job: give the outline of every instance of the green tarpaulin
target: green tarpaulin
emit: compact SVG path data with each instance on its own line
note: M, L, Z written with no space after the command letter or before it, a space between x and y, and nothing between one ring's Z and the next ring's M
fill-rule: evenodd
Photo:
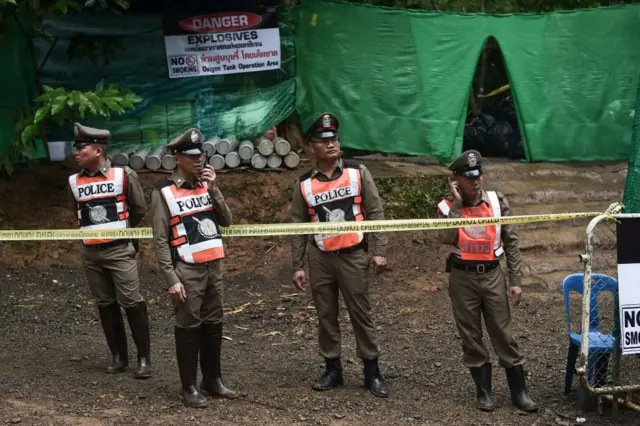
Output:
M631 154L629 158L628 171L624 193L623 205L625 206L624 213L640 213L640 81L638 82L636 104L634 112L634 119L632 131Z
M19 27L16 18L6 21L5 36L0 42L0 68L2 72L0 80L0 171L5 166L11 171L11 163L9 153L11 145L17 136L14 130L14 125L21 112L28 112L33 98L36 94L35 77L35 65L29 54L29 46ZM22 25L25 30L30 29L24 21ZM42 150L38 155L42 157Z
M341 118L341 140L345 146L367 150L435 156L445 162L462 151L462 134L473 75L485 40L492 35L498 41L505 59L528 161L626 160L629 156L636 89L640 71L640 6L628 6L542 14L494 15L443 13L378 7L334 1L311 0L297 8L296 38L298 89L297 106L306 127L316 115L329 109Z
M446 162L462 150L462 134L471 82L484 41L491 36L496 38L505 57L527 155L529 161L627 160L631 146L631 132L640 68L640 6L626 6L545 14L493 15L444 13L376 7L329 0L311 0L295 8L280 7L283 70L205 78L168 79L160 16L133 16L117 17L85 13L70 15L58 23L50 35L60 38L45 69L43 83L91 90L100 79L128 87L145 99L135 112L122 117L114 116L111 122L87 120L90 125L110 127L116 144L160 144L192 125L201 126L207 135L237 133L250 137L285 119L297 104L305 128L316 114L332 110L341 118L341 136L344 146L366 150L436 156ZM7 77L0 81L3 107L25 106L33 95L32 64L25 62L27 45L11 36L9 44L0 45L0 56ZM119 50L107 66L91 64L88 60L67 61L68 39L83 34L122 37L123 50ZM6 149L12 135L9 115L0 115L0 152ZM70 135L53 133L52 139L66 139Z

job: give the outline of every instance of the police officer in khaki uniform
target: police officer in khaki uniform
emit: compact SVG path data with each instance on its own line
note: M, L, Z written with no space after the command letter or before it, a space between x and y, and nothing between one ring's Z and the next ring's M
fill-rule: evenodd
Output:
M539 407L530 397L527 389L523 367L525 361L513 336L509 298L517 305L521 299L521 258L518 235L512 225L471 226L442 230L440 235L443 242L452 246L446 269L450 272L449 290L454 316L462 343L464 365L469 367L476 386L477 408L484 411L493 411L494 405L491 389L492 371L489 354L484 344L481 317L483 317L492 343L501 365L505 369L513 404L524 411L536 411ZM438 206L439 214L449 218L501 217L511 215L509 204L502 193L483 190L482 157L478 151L471 150L463 153L448 167L454 173L450 183L452 200L443 200ZM509 280L508 289L500 265L500 257L506 255Z
M223 304L223 275L222 262L224 251L219 226L229 226L232 221L232 215L217 185L216 173L210 165L203 166L202 132L193 127L172 141L167 147L175 157L179 169L166 181L160 182L152 194L153 226L154 244L159 265L164 276L169 295L174 303L176 317L175 334L176 353L182 387L180 394L186 407L204 408L207 404L203 394L232 399L238 397L237 393L224 386L221 376L221 359ZM198 366L198 356L203 377L199 391L196 385Z
M364 361L364 384L375 396L388 397L388 389L380 372L378 362L379 351L376 330L370 312L367 277L370 262L367 252L367 237L361 232L340 234L297 235L292 237L293 283L300 290L306 290L307 276L304 269L304 257L308 254L310 284L315 307L318 315L320 352L326 363L326 372L312 385L315 390L328 390L343 384L341 360L341 336L338 322L339 308L339 292L343 295L355 333L357 356ZM320 222L378 220L384 219L382 204L371 174L365 166L341 159L338 135L339 122L335 115L326 112L317 118L306 133L317 161L317 166L299 178L293 194L292 216L293 222ZM368 235L374 242L371 262L376 273L388 266L385 254L387 239L383 233L372 233Z
M151 377L149 322L147 308L139 289L139 281L134 244L130 240L118 239L84 239L83 244L83 264L92 294L96 300L104 333L112 355L111 365L107 369L108 374L124 372L128 366L128 355L127 338L120 306L124 308L138 352L138 364L135 377L141 379ZM106 229L135 227L140 223L146 212L145 198L136 173L128 167L112 167L106 153L110 135L110 131L91 128L76 123L74 127L75 141L75 159L82 171L69 177L69 191L70 205L76 213L80 229Z

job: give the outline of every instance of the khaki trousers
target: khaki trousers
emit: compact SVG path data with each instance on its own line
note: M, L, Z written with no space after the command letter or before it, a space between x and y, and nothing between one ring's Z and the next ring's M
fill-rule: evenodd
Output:
M377 333L370 313L371 309L368 294L368 286L367 273L369 266L368 254L362 249L350 253L335 255L323 252L313 245L310 245L308 254L310 274L311 291L318 317L319 327L318 337L321 356L325 358L337 358L341 356L341 334L338 320L339 310L339 293L341 293L347 308L354 331L356 340L356 355L362 359L374 359L378 357L379 350L377 342Z
M178 260L175 267L175 272L183 285L187 296L184 302L175 304L176 324L178 328L198 328L202 323L209 324L221 324L223 317L223 277L222 258L205 264L188 264Z
M84 246L82 251L84 268L91 292L97 302L98 306L107 306L117 301L122 307L127 308L143 301L139 288L139 279L136 258L136 251L131 243L116 246L103 250L98 250Z
M449 279L449 292L453 309L453 313L462 343L464 365L470 368L479 367L490 360L490 356L483 342L483 335L481 317L483 317L492 344L502 367L507 368L523 364L525 361L513 336L510 308L505 278L499 267L487 273L468 272L452 268Z

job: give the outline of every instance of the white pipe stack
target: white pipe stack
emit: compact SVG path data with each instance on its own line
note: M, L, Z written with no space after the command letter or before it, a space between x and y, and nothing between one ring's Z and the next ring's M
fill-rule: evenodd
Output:
M248 140L243 140L239 145L238 149L238 153L239 157L243 160L248 160L250 161L254 154L254 146L252 142Z
M285 166L291 169L294 169L299 165L300 161L299 157L295 152L291 151L286 155L283 159Z
M155 171L159 170L162 166L162 160L166 152L166 146L156 147L145 159L145 164L147 169Z
M235 136L229 136L220 140L216 145L216 149L218 154L225 156L231 152L235 151L239 144L239 143Z
M266 158L262 155L258 153L257 153L255 154L254 154L251 160L251 166L254 168L259 169L263 169L266 167L267 161L266 163Z
M213 166L215 171L223 169L225 165L225 159L226 158L221 155L217 154L212 156L209 160L209 164Z
M129 160L129 165L132 169L137 170L142 169L145 165L145 161L147 157L151 151L151 148L144 148L139 151L131 156Z
M274 151L274 146L273 142L266 138L262 137L260 137L256 142L256 146L258 150L259 153L265 157L267 157L273 153Z
M280 137L276 137L273 142L275 151L277 154L283 157L287 155L291 150L291 146L289 142L286 140Z
M111 163L115 166L122 167L128 165L129 161L129 157L128 153L123 151L124 152L115 152L112 157Z
M274 154L269 155L266 159L267 166L272 169L276 169L280 167L282 164L283 160L281 156L276 153L272 153Z
M241 159L238 153L239 152L234 151L232 152L231 152L225 156L225 163L227 167L231 168L235 168L239 167L241 163Z
M162 168L166 170L172 170L176 169L177 165L174 156L169 153L168 153L163 156L162 161Z
M216 154L217 150L217 144L219 143L220 139L218 136L214 136L208 140L203 143L203 149L207 158L208 158Z

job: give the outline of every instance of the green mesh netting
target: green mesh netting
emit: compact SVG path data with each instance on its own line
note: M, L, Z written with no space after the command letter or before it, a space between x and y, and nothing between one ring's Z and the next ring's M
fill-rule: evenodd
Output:
M0 42L0 69L2 69L2 76L0 80L0 162L4 162L0 168L6 167L11 170L12 158L8 155L11 145L15 139L14 124L21 111L27 111L30 107L32 98L36 95L35 76L35 65L29 54L29 46L26 39L21 32L15 19L6 20L6 29L5 36ZM40 150L32 150L31 154L37 154L36 157L41 157L47 153ZM18 155L13 155L13 162L21 160ZM29 29L25 22L21 21L25 31ZM37 144L40 149L41 144Z
M163 144L193 126L198 126L207 137L231 135L252 138L286 119L295 108L295 56L292 32L292 7L278 8L282 50L282 70L218 76L170 79L168 75L165 48L160 16L115 16L103 14L69 14L50 31L51 36L60 38L44 70L43 83L51 85L65 85L81 90L92 90L99 81L104 79L105 84L115 83L127 88L144 98L135 111L122 116L113 116L111 120L89 118L83 122L91 126L107 128L112 131L114 148L148 145ZM67 55L68 40L80 34L120 37L125 49L117 51L112 61L106 66L102 64L94 65L86 59L69 62ZM55 138L65 140L71 137L70 129L54 131Z

